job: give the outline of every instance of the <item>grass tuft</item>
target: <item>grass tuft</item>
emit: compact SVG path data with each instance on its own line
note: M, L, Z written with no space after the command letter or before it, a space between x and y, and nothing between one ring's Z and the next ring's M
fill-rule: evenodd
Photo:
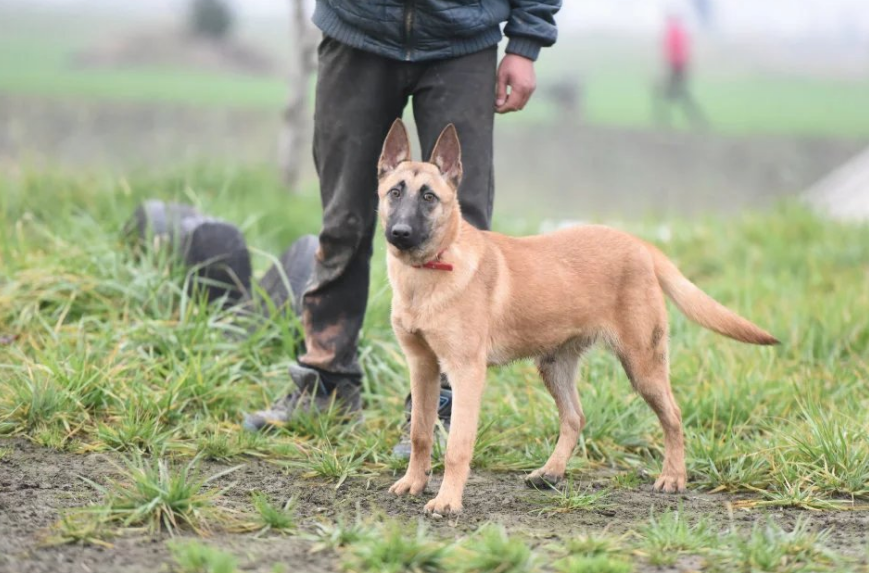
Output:
M271 531L283 533L291 533L296 531L297 527L297 520L295 510L296 500L290 497L282 506L276 506L271 503L266 495L260 492L252 492L252 502L257 514L260 527L260 533L265 533Z
M451 570L447 567L447 558L453 549L451 545L437 542L429 538L425 527L422 523L418 524L415 531L408 531L407 527L393 521L385 526L377 536L358 542L351 547L343 562L344 569L349 572L408 573L438 573Z
M536 570L539 561L525 541L519 538L509 536L502 525L487 524L476 531L473 536L463 542L460 547L460 551L454 556L455 566L453 570L466 573L486 573L490 572L507 573L522 573Z
M369 542L377 535L375 528L361 519L359 513L352 522L348 522L344 516L339 516L335 522L318 523L314 525L315 532L310 538L315 542L311 549L313 553L329 550L333 551L355 545Z
M172 569L173 573L235 573L237 569L237 560L232 554L196 541L170 542L169 546L174 562Z
M637 533L640 540L639 546L642 552L654 566L669 566L674 564L681 555L704 551L717 546L719 542L719 535L706 520L702 519L691 525L684 517L684 513L681 509L677 511L668 510L659 515L652 515L646 525L640 528Z
M185 466L173 467L164 459L147 460L138 455L123 460L123 465L116 468L121 476L104 486L87 479L82 478L104 496L104 501L93 510L99 515L127 527L144 527L152 533L162 531L174 534L180 527L187 527L201 535L209 533L214 525L227 526L233 521L231 515L216 503L225 490L209 487L212 482L229 474L242 466L230 468L206 478L199 475L199 460L195 458Z
M799 519L790 531L770 521L755 525L746 537L737 536L724 551L715 552L714 563L717 570L783 573L823 570L835 565L836 559L831 551L826 547L829 537L829 531L814 531L807 519Z
M606 507L606 501L612 492L608 489L598 490L583 488L579 484L575 485L569 480L562 489L553 488L557 492L546 499L536 501L544 506L538 509L538 513L564 513L578 511L589 511Z
M556 569L560 573L628 573L632 572L634 568L632 564L621 558L613 556L600 554L602 555L587 556L581 555L571 556L559 562Z

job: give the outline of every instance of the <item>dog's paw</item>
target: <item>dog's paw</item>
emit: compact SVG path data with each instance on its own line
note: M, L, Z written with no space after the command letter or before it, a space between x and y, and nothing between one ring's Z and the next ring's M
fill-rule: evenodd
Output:
M400 496L407 494L414 496L418 495L424 491L428 483L428 476L423 475L422 479L406 475L394 483L389 489L390 493Z
M684 492L686 489L687 476L683 473L663 473L656 481L653 487L655 491L666 493L677 493Z
M427 503L424 509L425 514L435 518L441 518L459 515L463 511L461 500L450 499L444 496L439 495Z
M564 475L558 475L546 472L544 468L540 468L525 477L525 482L528 487L538 489L554 488L562 479Z

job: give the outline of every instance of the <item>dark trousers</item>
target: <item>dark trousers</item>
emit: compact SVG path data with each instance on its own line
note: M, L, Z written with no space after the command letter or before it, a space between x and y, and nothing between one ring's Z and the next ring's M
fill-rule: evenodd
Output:
M456 126L462 147L464 176L458 194L464 218L480 229L489 229L493 203L493 140L494 102L497 49L493 47L477 53L453 59L417 63L392 60L344 45L327 37L319 45L313 152L319 178L324 220L312 279L303 296L302 313L306 350L298 362L344 377L362 378L357 358L358 335L363 323L369 290L370 261L377 220L377 164L384 139L393 121L400 116L412 96L414 116L419 133L423 160L427 160L442 129L450 122Z

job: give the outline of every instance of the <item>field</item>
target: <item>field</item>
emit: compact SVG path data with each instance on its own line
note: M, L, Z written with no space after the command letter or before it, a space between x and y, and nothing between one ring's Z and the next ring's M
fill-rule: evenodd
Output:
M83 69L70 64L73 53L110 33L168 24L88 12L45 14L20 4L0 7L0 573L73 571L211 573L242 571L461 572L848 571L869 572L869 226L828 221L810 212L793 196L867 145L869 82L864 75L819 73L811 58L779 67L708 45L695 88L712 121L708 130L664 129L652 124L648 98L657 70L646 44L566 37L538 65L540 89L526 112L497 120L497 229L514 234L533 234L574 220L610 222L660 246L704 290L781 338L780 348L749 347L721 338L671 312L671 379L685 421L689 491L675 496L651 491L662 458L663 438L654 414L632 390L618 362L599 348L585 358L578 383L588 421L568 471L568 484L556 490L528 490L522 478L547 460L559 430L555 408L530 362L490 371L464 514L453 520L424 519L421 508L441 484L442 452L436 450L433 482L421 498L394 498L385 491L405 468L391 453L403 421L408 372L387 320L390 302L382 240L375 247L371 297L361 344L366 411L362 423L348 423L334 414L302 418L278 432L251 435L240 428L243 412L259 409L293 389L286 367L296 358L297 322L290 314L252 323L186 293L187 274L162 251L135 254L121 238L122 225L144 198L184 201L240 226L250 247L258 277L297 236L319 231L320 203L309 167L300 189L288 193L271 162L285 83L281 77L250 77L171 68ZM566 77L583 83L583 115L567 122L553 111L547 89ZM283 21L242 28L242 36L279 58L287 57Z
M0 93L86 100L181 104L215 108L224 107L278 111L285 102L287 89L283 77L233 76L168 66L136 69L91 69L69 64L81 50L141 28L148 30L178 27L178 23L161 16L127 15L123 9L107 14L72 7L49 14L21 3L0 7ZM817 74L813 52L796 57L785 66L763 64L775 55L731 46L722 47L701 45L697 64L696 93L707 114L713 131L733 135L786 133L791 135L860 138L869 137L869 115L864 112L869 91L867 74ZM560 39L557 50L545 51L537 67L540 87L538 99L543 99L554 84L567 82L579 84L583 90L582 117L587 124L627 128L655 128L650 101L651 92L660 75L654 39L590 38L574 35ZM292 44L285 36L284 21L265 20L245 24L238 34L280 62L289 64ZM558 120L550 106L537 105L500 122L519 125Z
M672 376L686 424L690 492L675 496L653 494L650 486L661 459L662 436L652 413L632 391L617 363L602 351L592 353L580 372L580 391L589 420L569 470L570 484L561 491L526 490L521 477L545 461L558 433L554 406L528 363L491 372L464 515L453 521L420 521L423 499L392 499L385 490L404 465L389 454L398 435L407 383L404 364L390 331L382 245L376 249L373 294L362 343L367 410L363 424L348 425L335 418L304 419L275 435L245 435L238 425L242 412L262 406L291 388L285 367L293 357L294 318L277 316L240 341L233 316L185 296L184 273L157 253L138 259L120 243L119 230L138 201L152 194L191 202L240 224L254 249L259 270L293 237L318 225L310 197L288 199L278 215L269 206L284 192L268 172L191 170L171 176L121 179L106 176L27 172L0 182L2 281L0 288L0 431L5 437L0 445L0 571L104 570L141 571L166 562L173 571L294 570L407 571L623 571L670 570L773 571L866 570L869 493L869 427L865 386L869 337L869 228L821 221L795 204L783 204L771 212L672 224L664 235L656 222L632 225L630 230L659 244L708 292L773 331L784 342L779 349L758 349L723 340L672 314Z

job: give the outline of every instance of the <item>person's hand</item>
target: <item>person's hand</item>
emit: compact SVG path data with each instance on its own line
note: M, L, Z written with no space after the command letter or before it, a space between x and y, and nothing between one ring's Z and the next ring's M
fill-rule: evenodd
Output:
M536 87L536 78L533 60L514 54L506 54L502 60L497 71L496 112L501 114L522 110L527 103Z

